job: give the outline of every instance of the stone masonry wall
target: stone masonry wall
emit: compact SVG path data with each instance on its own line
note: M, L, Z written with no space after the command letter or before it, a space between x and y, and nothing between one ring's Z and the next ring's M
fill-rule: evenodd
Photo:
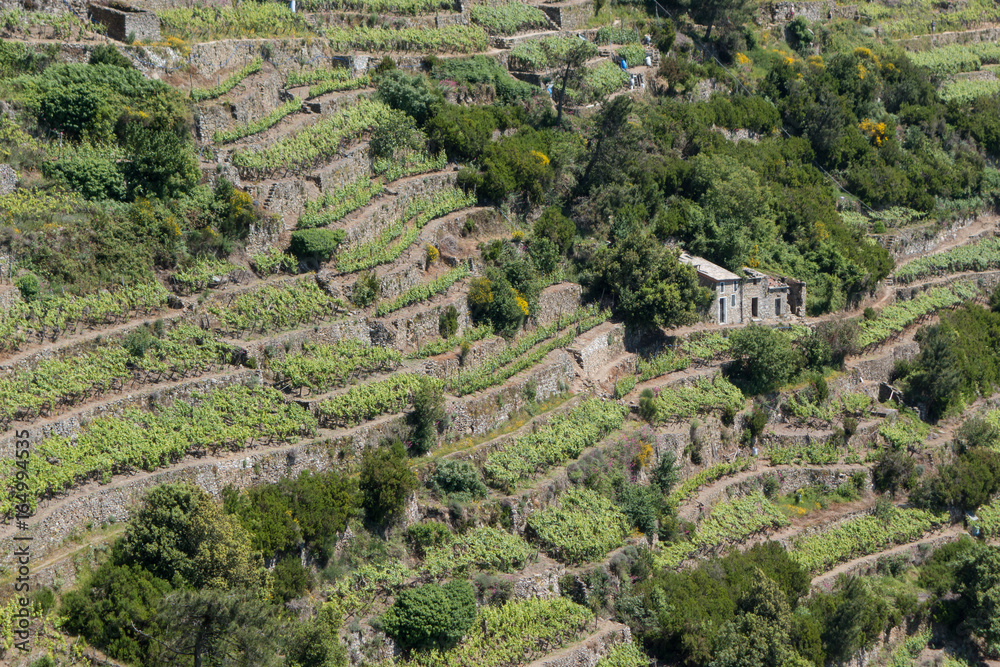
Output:
M543 11L552 23L562 30L574 30L586 28L588 20L595 16L595 8L593 0L575 4L570 3L553 5L542 5L537 7Z
M104 5L90 4L88 8L88 17L93 21L105 26L107 35L111 38L123 42L131 36L140 41L155 42L160 41L160 25L159 20L155 13L144 11L125 11Z
M535 400L542 401L564 392L573 376L572 364L567 354L560 350L555 350L540 364L520 375L507 384L471 398L452 402L447 409L451 419L449 431L454 437L471 436L491 431L507 421L510 415L526 407L525 388L530 382L535 384Z
M586 377L594 378L602 368L614 359L626 353L624 342L624 324L606 322L581 336L566 350L571 354L582 369Z
M760 473L742 481L727 485L718 489L718 493L704 501L706 510L718 502L747 495L755 490L761 489L765 478L772 475L778 482L777 495L784 495L794 492L799 489L811 486L820 486L826 491L832 491L842 484L850 481L853 474L858 471L865 471L865 482L864 491L871 491L871 481L866 469L862 466L841 466L843 467L825 468L796 467ZM678 515L682 520L694 521L700 512L698 506L686 505Z
M606 622L606 629L585 639L582 643L567 650L559 651L552 657L543 658L529 664L528 667L595 667L600 661L611 649L619 644L632 642L631 630L628 626L612 622Z
M294 39L247 39L243 40L225 40L192 44L189 62L201 72L212 72L232 66L237 63L248 62L258 56L264 56L269 54L268 61L283 73L296 69L300 69L303 62L309 63L314 67L326 66L332 62L332 56L324 40Z
M152 385L135 392L128 393L115 400L78 410L60 419L54 420L37 427L31 424L15 423L12 428L0 437L0 458L13 458L15 437L14 433L23 429L29 430L29 441L36 445L45 439L54 435L72 436L78 433L83 425L98 418L120 415L128 409L168 405L176 401L192 402L194 394L218 390L236 384L245 384L258 375L256 371L245 370L234 370L232 374L221 377L194 379L169 386Z
M575 311L581 305L582 288L578 283L563 282L555 284L543 289L539 297L538 310L535 320L540 325L545 325L555 321L562 315Z

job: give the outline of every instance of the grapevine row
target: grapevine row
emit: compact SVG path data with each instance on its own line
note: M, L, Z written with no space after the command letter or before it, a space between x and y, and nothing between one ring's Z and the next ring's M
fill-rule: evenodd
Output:
M344 384L363 375L391 370L398 366L401 361L401 353L394 349L378 346L367 346L351 339L331 345L306 345L301 353L270 361L270 368L276 375L276 385L282 388L300 389L304 387L313 392L321 392Z
M533 432L515 439L506 447L489 455L483 469L486 482L495 488L513 492L519 482L528 480L554 466L576 458L587 448L596 444L610 433L621 428L625 417L625 408L616 402L592 399L582 403L564 415L558 415Z
M91 480L108 483L113 475L139 470L149 471L176 462L188 454L222 449L239 450L252 445L294 441L301 436L315 432L316 421L300 406L286 402L276 389L235 385L203 395L196 395L194 404L178 401L150 412L130 408L117 417L101 417L87 423L75 437L52 436L37 444L33 456L29 459L27 478L15 482L13 461L5 464L5 485L9 492L25 494L33 511L39 500ZM15 501L7 496L0 505L0 513L10 516Z
M286 117L301 110L302 104L298 98L293 98L256 121L252 123L238 126L230 130L216 131L213 135L213 142L220 144L231 143L264 131L272 127Z
M258 56L250 63L240 70L229 77L222 83L212 88L206 89L191 89L191 98L196 102L219 97L227 93L249 76L260 71L262 66L262 59Z
M288 329L298 325L327 318L346 310L344 303L331 297L319 287L313 279L306 278L278 286L267 285L232 298L226 305L212 304L207 310L218 319L225 333L232 335Z
M391 301L384 301L379 303L376 310L376 315L383 316L407 306L427 299L434 295L445 292L452 284L470 275L467 267L463 265L449 271L430 282L416 285Z
M350 183L305 204L304 211L296 225L300 229L324 227L342 218L353 211L366 205L383 192L384 187L381 181L371 179L366 176L362 176Z

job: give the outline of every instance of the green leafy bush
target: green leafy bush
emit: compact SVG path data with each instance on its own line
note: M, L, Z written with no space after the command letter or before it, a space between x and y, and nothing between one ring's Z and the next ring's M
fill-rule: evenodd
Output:
M485 497L487 488L481 479L477 468L467 461L448 459L443 459L438 462L428 481L428 486L437 493L443 496L454 494L467 494L472 497L479 498Z
M394 638L401 649L448 648L458 643L472 625L476 616L475 591L467 581L452 581L445 585L429 584L402 591L397 595L392 606L382 617L382 626L386 633Z
M444 421L446 417L443 392L441 384L430 379L424 379L413 395L413 410L408 417L413 430L413 440L410 448L412 453L418 456L430 451L437 442L439 432L445 427Z
M294 230L291 235L291 242L288 250L300 260L313 260L326 261L334 254L344 238L344 230L314 229Z
M87 64L94 65L105 64L127 69L135 69L130 60L113 44L100 44L93 50Z

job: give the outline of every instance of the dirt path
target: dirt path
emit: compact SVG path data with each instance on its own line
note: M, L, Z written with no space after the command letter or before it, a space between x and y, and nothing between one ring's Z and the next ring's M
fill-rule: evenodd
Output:
M828 587L842 574L846 574L863 565L876 562L882 558L904 552L920 545L933 543L943 539L957 539L968 532L962 526L956 524L941 530L926 534L921 539L892 547L883 551L849 560L828 571L814 577L811 584L813 588Z
M542 657L529 663L526 667L548 667L561 664L571 658L574 652L585 647L591 642L603 644L602 640L605 636L616 632L621 634L628 626L606 619L595 619L595 624L590 634L556 651L548 653Z
M1000 216L993 213L986 213L975 217L970 224L955 230L954 237L936 246L930 253L913 253L896 258L896 270L917 259L942 253L967 243L987 231L996 230L1000 221Z
M678 506L678 516L686 520L694 520L702 507L709 509L721 498L728 488L754 478L771 473L779 473L785 471L806 471L825 472L842 471L846 472L867 471L867 466L860 464L807 465L800 466L788 465L770 466L762 463L758 463L752 467L733 475L721 478L700 488L696 494Z

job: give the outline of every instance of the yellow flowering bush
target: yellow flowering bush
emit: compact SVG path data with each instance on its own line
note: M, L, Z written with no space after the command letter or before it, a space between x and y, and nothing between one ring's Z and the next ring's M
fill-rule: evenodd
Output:
M885 122L876 123L872 119L866 118L859 124L859 128L863 134L865 134L874 145L880 146L888 140L887 127Z

